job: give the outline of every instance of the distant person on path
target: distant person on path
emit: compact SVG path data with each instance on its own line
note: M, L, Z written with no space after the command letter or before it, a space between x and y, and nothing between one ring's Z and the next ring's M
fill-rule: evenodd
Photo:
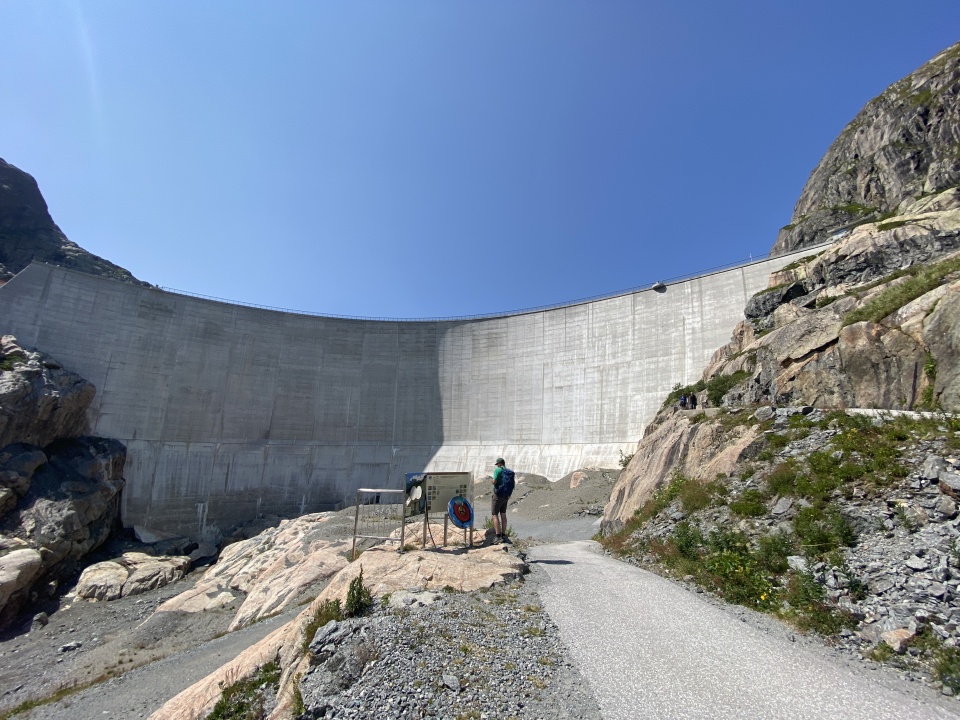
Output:
M682 409L686 409L687 407L687 398L686 394L682 394L680 397L679 404L679 408Z
M688 400L688 404L689 408L695 410L697 407L698 402L696 394L691 393Z
M494 543L509 542L507 535L507 526L506 511L509 499L515 486L515 476L513 471L505 467L505 462L503 458L497 458L493 475L493 491L491 513L495 536Z

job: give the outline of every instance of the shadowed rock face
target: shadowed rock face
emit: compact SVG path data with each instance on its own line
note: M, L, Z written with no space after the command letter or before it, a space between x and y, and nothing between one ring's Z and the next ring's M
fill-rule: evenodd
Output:
M126 270L81 248L69 240L52 219L36 180L31 176L0 158L0 280L6 280L23 269L32 261L45 262L127 282L140 282Z
M864 221L876 220L897 210L902 203L955 186L960 182L960 49L959 43L949 48L867 104L834 142L810 176L796 205L791 223L780 231L773 252L778 254L817 244Z

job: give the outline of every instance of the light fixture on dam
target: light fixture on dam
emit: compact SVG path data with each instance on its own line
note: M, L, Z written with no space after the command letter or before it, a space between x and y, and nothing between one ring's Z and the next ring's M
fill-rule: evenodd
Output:
M661 293L666 291L666 286L662 281L657 281L652 285L651 289L657 292Z

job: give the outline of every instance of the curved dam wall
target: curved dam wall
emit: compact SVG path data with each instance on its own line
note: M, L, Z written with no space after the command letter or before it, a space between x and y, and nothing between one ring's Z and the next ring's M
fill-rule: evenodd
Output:
M2 332L15 334L22 344L45 351L98 387L89 415L90 433L120 439L128 448L122 522L191 535L226 529L264 513L290 516L351 503L357 487L401 487L403 473L427 470L490 473L496 456L504 456L511 467L556 479L579 467L617 467L620 452L630 453L673 384L695 382L715 349L726 343L749 297L766 286L769 274L811 250L799 252L647 290L551 309L473 320L411 321L350 320L280 312L207 300L119 282L34 263L0 289Z

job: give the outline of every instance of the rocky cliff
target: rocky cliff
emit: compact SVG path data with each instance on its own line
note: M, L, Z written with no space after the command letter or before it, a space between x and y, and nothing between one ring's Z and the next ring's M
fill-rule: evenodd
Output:
M790 223L780 231L773 251L778 253L818 244L846 231L865 221L880 220L898 211L902 204L960 184L960 46L959 42L938 55L915 72L890 86L884 93L868 103L840 134L810 176L797 203Z
M82 558L105 541L117 522L123 468L126 455L123 445L113 440L84 436L86 410L94 395L94 387L46 355L21 348L11 336L0 338L0 628L7 625L28 602L55 594L60 583L76 574Z
M52 219L36 180L31 176L0 158L0 280L7 280L33 261L45 262L128 282L140 282L126 270L85 250L69 240Z
M621 474L605 509L603 531L608 549L661 572L677 575L730 601L775 613L802 628L834 636L834 644L878 661L895 657L899 667L951 694L960 692L960 573L959 462L960 404L960 188L960 92L960 45L954 46L871 102L831 147L807 183L791 224L781 232L774 251L792 249L834 238L832 245L772 275L768 288L751 299L730 343L717 351L698 383L671 392ZM700 398L699 410L677 408L681 394Z

